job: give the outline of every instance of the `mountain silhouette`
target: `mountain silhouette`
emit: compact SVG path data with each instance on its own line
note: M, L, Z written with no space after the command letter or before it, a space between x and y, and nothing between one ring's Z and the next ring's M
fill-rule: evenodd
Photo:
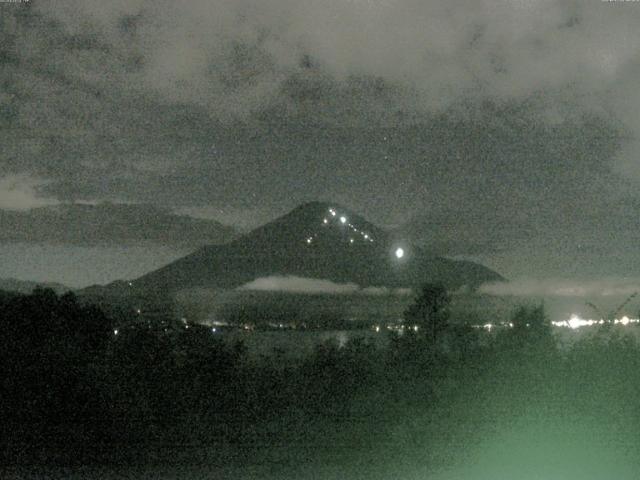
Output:
M293 276L327 280L338 283L354 283L362 287L411 288L426 282L440 282L453 289L465 286L473 288L487 281L504 280L498 273L473 262L453 260L431 255L423 249L404 242L389 232L369 222L359 215L337 204L322 202L312 202L301 205L285 215L250 232L226 244L206 246L178 260L127 284L120 282L118 287L129 286L135 290L173 292L191 288L211 288L234 289L259 278L274 276Z
M111 246L156 244L195 248L203 245L225 243L238 236L234 228L223 225L215 221L195 218L187 215L179 215L160 207L146 204L115 204L106 202L95 205L77 204L65 204L36 208L26 211L0 211L0 242L15 242L78 245L83 246Z
M59 283L51 282L41 282L27 281L10 278L6 278L0 279L0 289L1 291L25 294L31 294L34 289L39 288L51 289L60 295L70 291L68 287Z

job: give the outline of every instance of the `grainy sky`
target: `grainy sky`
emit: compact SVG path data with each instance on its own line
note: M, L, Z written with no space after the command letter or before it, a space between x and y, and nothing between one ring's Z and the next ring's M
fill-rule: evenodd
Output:
M406 232L442 254L476 257L509 277L548 277L639 276L640 131L640 2L513 0L424 1L420 0L33 0L27 3L0 3L0 209L23 210L64 202L149 204L182 214L208 218L247 228L265 222L307 200L334 200L383 225L406 225Z

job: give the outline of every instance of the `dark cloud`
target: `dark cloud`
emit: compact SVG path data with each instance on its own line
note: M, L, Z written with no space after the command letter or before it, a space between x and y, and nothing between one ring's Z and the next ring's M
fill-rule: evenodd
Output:
M554 245L557 251L603 252L631 248L636 239L633 206L637 201L640 95L636 94L640 70L640 7L629 2L466 0L454 3L411 0L350 0L294 1L220 0L164 1L35 0L23 4L0 4L0 207L16 209L70 201L148 203L173 211L193 212L246 225L263 222L308 199L331 199L348 205L379 224L396 225L411 221L410 234L442 253L479 255L521 251L527 245Z
M196 219L189 216L181 216L150 205L118 205L103 203L96 205L68 204L36 208L26 211L16 211L0 210L0 223L4 227L0 231L0 243L35 243L57 245L100 246L157 245L184 249L195 248L210 244L224 243L234 238L238 234L233 228L224 226L212 220Z

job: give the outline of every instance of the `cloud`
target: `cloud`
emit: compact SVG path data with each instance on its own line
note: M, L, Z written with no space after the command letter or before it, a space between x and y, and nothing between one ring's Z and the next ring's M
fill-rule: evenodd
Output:
M197 219L210 220L215 220L227 225L233 225L235 228L248 231L259 225L264 218L274 218L283 213L278 211L274 212L268 209L265 210L258 206L251 208L233 208L204 206L206 207L183 207L175 210L175 214L189 216Z
M34 179L24 175L7 175L0 178L0 209L13 210L27 210L33 208L59 203L54 199L48 198L44 198L38 194L38 187L42 186L45 182Z
M117 245L106 247L78 246L17 243L0 243L0 278L12 278L42 282L58 282L73 288L79 288L97 284L103 285L124 278L133 279L166 265L189 253L189 250L179 249L172 246L160 245Z
M55 146L31 146L39 150L76 151L91 168L116 179L108 187L121 190L152 174L140 171L150 159L158 178L176 164L187 170L203 152L199 147L188 153L179 145L168 145L161 138L173 129L175 139L194 135L194 127L216 128L214 121L233 122L271 114L283 119L312 116L315 121L352 126L391 125L419 120L424 113L453 111L463 119L472 120L483 101L528 102L534 119L554 126L581 116L582 111L625 117L620 120L634 131L636 109L626 100L636 98L636 52L640 46L640 35L636 28L640 8L580 2L481 0L455 2L383 1L201 0L186 2L119 1L106 3L96 0L33 2L30 23L14 19L7 42L16 61L6 70L16 90L2 97L22 127L64 135ZM57 167L77 187L92 180L76 171L78 162L64 156ZM176 116L175 106L182 106L183 112L175 123L168 119ZM14 139L17 148L23 148L27 140ZM87 147L76 145L73 139L81 137ZM161 148L154 152L148 141ZM194 111L184 116L185 106Z
M243 224L259 224L306 200L328 197L349 205L377 222L398 224L416 213L425 214L419 234L444 253L487 253L570 230L572 243L586 231L610 232L612 224L624 225L631 211L616 203L638 191L630 179L640 179L639 59L640 8L632 2L462 0L457 2L408 0L222 0L162 1L36 0L21 4L3 4L0 37L0 176L17 174L48 180L37 189L40 196L66 201L150 203L182 211L233 212L261 208L245 217ZM595 204L605 213L596 218L588 213Z
M64 204L39 208L23 211L0 211L0 223L4 228L0 230L0 242L37 243L55 245L101 246L148 245L153 244L191 249L209 244L224 243L233 239L237 234L235 230L212 220L198 219L183 215L177 215L152 205L99 203L95 205L89 204ZM31 207L38 206L32 202Z
M373 295L407 295L412 292L408 289L398 289L392 290L385 287L373 287L361 288L357 285L353 283L339 284L329 280L308 278L293 276L279 276L275 275L256 279L238 288L242 290L272 291L303 294L328 294L341 295L350 294Z
M259 278L240 287L238 289L248 290L271 291L278 291L292 293L319 294L351 294L355 293L360 289L357 285L352 283L344 284L339 284L326 280L315 279L292 276L271 276L269 277Z
M582 281L553 279L529 279L523 278L508 282L499 282L483 284L478 291L485 294L501 296L517 296L528 297L532 296L569 297L595 297L628 296L640 291L640 279L624 278L612 278Z
M171 101L196 102L223 116L228 112L241 115L284 100L281 95L292 75L303 73L305 65L312 64L338 83L355 76L369 76L406 89L418 98L422 107L440 108L467 96L526 98L533 93L559 90L571 86L580 94L608 91L635 59L640 40L636 27L640 14L635 6L619 6L580 2L481 0L455 2L424 2L415 0L355 1L334 0L312 1L275 0L267 3L250 0L196 0L188 2L115 2L108 7L98 0L36 2L36 11L61 22L69 34L91 39L122 60L139 58L139 68L129 73L117 67L115 80L134 81L136 86L150 89ZM75 61L73 71L92 81L90 64ZM118 67L113 59L110 66Z
M414 290L407 288L402 288L390 289L386 287L366 287L362 289L357 292L364 295L388 295L407 296L412 294Z
M636 98L637 51L640 46L640 34L636 28L640 12L634 5L550 1L464 0L456 3L409 0L365 1L221 0L108 2L96 0L33 1L28 15L14 5L6 22L7 58L12 59L5 75L13 80L13 90L0 97L22 126L65 135L61 147L72 149L74 136L106 148L99 161L106 170L119 163L118 154L140 146L130 131L149 139L172 125L165 125L172 106L188 106L217 121L232 122L271 113L285 118L311 114L317 120L350 125L397 124L399 112L410 120L412 115L453 110L462 117L473 116L479 104L487 100L525 102L537 97L536 118L555 125L574 117L576 108L616 116L621 109L624 125L635 130L635 110L625 99ZM141 157L121 166L135 180ZM72 170L76 163L66 158L63 162ZM120 141L101 144L104 137Z

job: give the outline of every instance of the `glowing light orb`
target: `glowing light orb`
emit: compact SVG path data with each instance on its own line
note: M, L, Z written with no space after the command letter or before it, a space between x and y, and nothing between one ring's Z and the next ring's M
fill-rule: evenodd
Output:
M565 325L567 325L572 329L576 329L585 326L590 326L592 325L596 322L592 320L586 320L581 318L577 315L576 314L572 314L569 320L565 321Z
M340 222L343 224L345 224L347 221L346 217L342 216L340 218Z
M368 234L365 234L364 237L366 239L370 238L369 237Z
M327 224L328 223L328 219L326 218L324 218L323 221L324 224Z
M397 248L395 252L395 256L399 259L404 257L404 253L405 253L403 249L401 248Z

